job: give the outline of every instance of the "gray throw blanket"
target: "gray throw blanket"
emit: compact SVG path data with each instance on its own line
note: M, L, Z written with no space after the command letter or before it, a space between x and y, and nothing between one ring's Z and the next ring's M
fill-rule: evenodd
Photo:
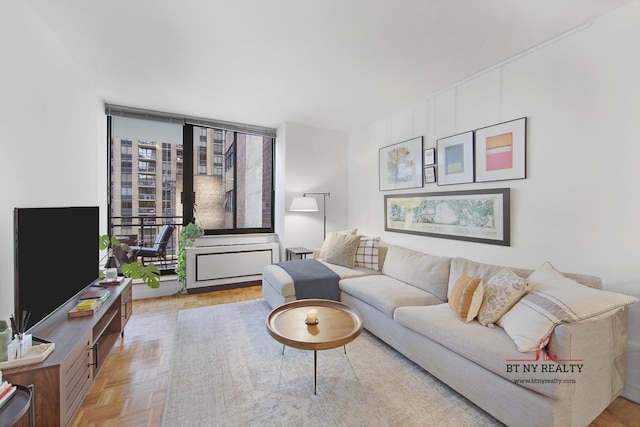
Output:
M275 264L285 270L293 279L297 299L308 299L317 298L334 300L339 301L340 297L340 292L338 284L340 278L337 274L320 262L314 259L302 259L298 260L287 261Z

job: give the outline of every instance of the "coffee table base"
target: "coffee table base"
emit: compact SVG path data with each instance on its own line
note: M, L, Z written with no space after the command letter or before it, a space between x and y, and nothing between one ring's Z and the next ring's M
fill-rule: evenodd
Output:
M314 395L317 395L317 350L314 350ZM283 356L286 345L283 345L282 354ZM347 354L346 350L346 346L347 345L343 346L345 355Z

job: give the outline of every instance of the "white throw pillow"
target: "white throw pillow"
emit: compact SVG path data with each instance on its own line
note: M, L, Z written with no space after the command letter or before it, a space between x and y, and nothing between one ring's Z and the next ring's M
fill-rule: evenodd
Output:
M356 253L355 260L356 266L378 271L379 269L379 247L380 237L373 238L365 237L361 237Z
M544 347L556 324L566 322L574 322L591 320L610 315L628 305L640 301L638 298L617 293L590 288L564 276L560 273L549 263L545 263L528 277L528 281L531 291L521 299L503 316L498 321L498 325L502 327L515 343L519 351L527 352Z

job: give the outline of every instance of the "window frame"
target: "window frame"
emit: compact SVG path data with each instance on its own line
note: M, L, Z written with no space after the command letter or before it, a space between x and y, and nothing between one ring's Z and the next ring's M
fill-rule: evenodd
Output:
M195 212L193 186L194 177L193 168L196 159L195 144L193 144L194 126L198 126L202 129L209 128L213 129L216 136L220 130L232 131L236 134L257 135L271 139L270 198L270 223L268 227L238 228L237 223L238 216L236 199L237 189L237 168L233 168L234 180L232 195L233 227L222 229L205 229L205 235L244 234L266 234L273 233L275 228L275 181L276 159L275 155L276 137L274 129L272 135L248 132L243 129L226 129L199 123L194 125L185 117L183 125L182 152L182 167L177 167L183 178L182 200L183 210L183 225L195 221L197 213ZM112 201L115 196L122 201L131 201L131 196L119 194L112 194L113 167L112 162L112 142L111 132L112 122L112 106L105 105L105 110L107 117L107 213L108 229L111 230L113 226L111 215ZM237 140L235 134L232 146L231 159L232 165L237 165ZM131 174L147 173L138 167L133 170L133 161L129 160ZM226 160L228 153L220 153L224 160L221 173L223 174L227 171ZM157 172L158 165L152 164L157 161L157 157L148 162L148 166ZM156 216L160 217L164 215L164 201L161 200L160 214L156 209ZM117 156L134 157L133 152L124 153L117 152ZM253 128L249 125L235 124L239 126L245 126L248 130ZM216 154L215 140L212 158ZM120 106L124 111L135 110ZM226 211L223 203L222 210ZM127 116L122 113L117 115ZM201 134L206 131L201 130Z

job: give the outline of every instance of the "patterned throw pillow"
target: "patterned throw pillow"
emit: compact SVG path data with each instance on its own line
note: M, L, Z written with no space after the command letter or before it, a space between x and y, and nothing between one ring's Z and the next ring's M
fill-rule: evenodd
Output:
M355 263L356 266L378 271L379 269L379 246L380 238L378 237L374 238L362 237L360 241L356 252Z
M481 278L476 278L465 275L463 275L456 281L450 297L448 303L450 307L459 319L466 323L472 321L476 316L483 300L483 283Z
M329 238L328 246L324 260L329 263L343 266L351 268L355 268L355 256L361 236L359 235L335 234Z
M491 326L526 294L529 290L526 279L514 274L510 269L504 268L490 278L484 285L484 294L483 301L478 314L478 321L485 326Z

